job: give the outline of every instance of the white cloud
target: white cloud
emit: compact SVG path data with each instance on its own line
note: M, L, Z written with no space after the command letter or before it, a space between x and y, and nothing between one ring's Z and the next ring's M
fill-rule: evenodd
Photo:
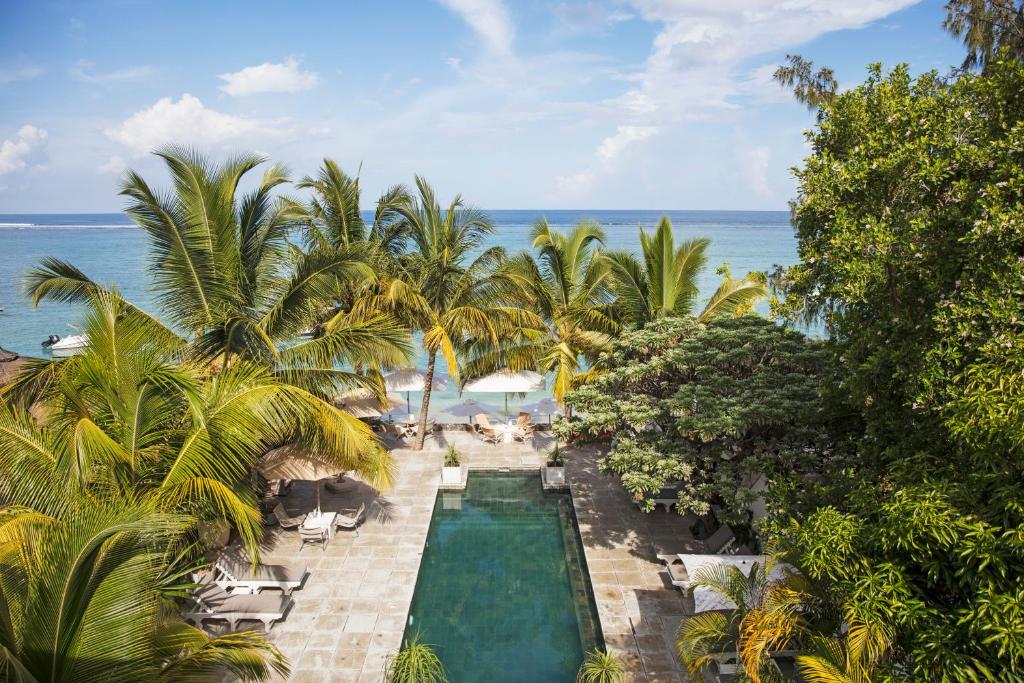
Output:
M28 163L28 159L45 144L48 137L46 130L27 124L19 129L14 139L5 139L0 145L0 175L14 172L25 168Z
M515 33L513 24L507 10L501 0L440 0L446 7L460 15L463 19L480 37L491 52L499 56L507 56L511 54Z
M76 80L84 82L97 84L108 83L143 82L151 79L155 75L156 71L153 67L145 65L127 67L107 72L96 72L95 64L86 60L79 60L70 68L70 75Z
M462 59L455 57L450 57L446 59L446 64L456 70L460 70L462 63Z
M588 0L584 2L562 2L554 7L554 14L564 27L571 32L602 31L608 27L634 19L634 15L620 9L614 9L594 0Z
M656 133L658 128L651 126L643 126L626 125L618 127L616 134L603 140L597 148L597 156L605 161L612 161L617 157L631 144L645 139Z
M112 155L106 162L97 167L97 170L102 173L121 174L126 169L127 165L126 161L119 155Z
M232 96L245 96L258 93L279 92L292 93L312 89L319 83L319 75L314 72L301 70L299 61L293 58L288 58L282 63L265 63L244 68L238 72L221 74L217 77L226 82L220 89Z
M31 80L43 73L43 69L32 65L19 65L21 66L0 67L0 84Z
M108 137L127 146L135 153L141 155L149 152L155 148L168 143L185 143L199 145L214 145L242 138L262 136L278 136L289 132L263 121L222 113L205 107L199 99L186 92L176 103L169 97L162 98L148 108L135 113L115 128L104 131Z

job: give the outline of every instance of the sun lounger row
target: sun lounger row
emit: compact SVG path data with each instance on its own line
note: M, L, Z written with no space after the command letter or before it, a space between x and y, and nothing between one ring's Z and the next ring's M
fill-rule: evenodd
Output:
M520 413L516 424L512 427L510 432L506 429L498 429L492 426L486 414L478 414L475 418L474 432L480 436L487 443L497 444L507 440L505 436L510 435L513 440L524 441L533 434L535 427L530 423L530 413Z
M194 576L197 585L183 613L183 618L199 627L210 621L227 621L231 629L235 629L240 621L261 621L269 631L275 621L283 619L292 604L291 592L301 587L309 574L307 566L287 565L258 565L254 567L247 561L222 555L216 562L211 570ZM268 589L276 589L282 592L264 592Z

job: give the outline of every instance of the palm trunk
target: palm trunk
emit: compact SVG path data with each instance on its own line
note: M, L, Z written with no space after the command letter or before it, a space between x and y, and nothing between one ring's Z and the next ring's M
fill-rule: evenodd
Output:
M429 352L426 373L426 379L424 388L417 435L416 450L422 450L423 448L426 436L426 427L429 408L429 405L436 362L436 349Z

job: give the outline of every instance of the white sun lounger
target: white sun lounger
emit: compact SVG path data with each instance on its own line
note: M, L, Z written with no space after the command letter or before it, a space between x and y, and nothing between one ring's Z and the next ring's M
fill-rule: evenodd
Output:
M224 589L238 592L259 593L262 589L273 588L282 590L285 595L289 595L293 589L300 588L308 574L308 565L299 565L259 564L254 570L250 562L232 560L222 555L217 561L212 570L214 583Z
M193 593L192 602L182 613L182 618L200 628L206 621L215 620L227 621L231 629L235 630L239 621L262 621L267 631L271 629L274 622L283 619L292 604L292 597L269 593L251 594L229 593L216 584L208 584Z

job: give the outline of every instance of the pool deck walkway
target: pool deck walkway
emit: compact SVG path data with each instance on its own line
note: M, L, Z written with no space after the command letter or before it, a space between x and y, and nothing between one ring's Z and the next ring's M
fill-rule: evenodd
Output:
M394 488L381 497L363 483L342 494L321 493L321 509L330 510L368 505L368 516L358 533L340 530L325 549L309 545L299 553L297 533L273 528L267 532L262 562L308 563L311 574L302 588L293 592L294 607L267 635L290 660L292 668L291 682L382 682L386 657L400 646L437 490L446 442L422 452L399 448L392 451L399 469ZM568 474L605 640L627 662L629 681L655 683L686 680L673 651L674 634L685 611L684 598L661 576L655 555L659 552L681 552L697 548L680 516L659 511L645 516L632 505L617 479L597 473L596 450L565 450ZM471 468L539 468L551 442L544 435L531 444L492 446L468 440L461 434L454 437L464 455L463 463ZM312 482L298 482L284 503L290 513L306 512L315 506Z

